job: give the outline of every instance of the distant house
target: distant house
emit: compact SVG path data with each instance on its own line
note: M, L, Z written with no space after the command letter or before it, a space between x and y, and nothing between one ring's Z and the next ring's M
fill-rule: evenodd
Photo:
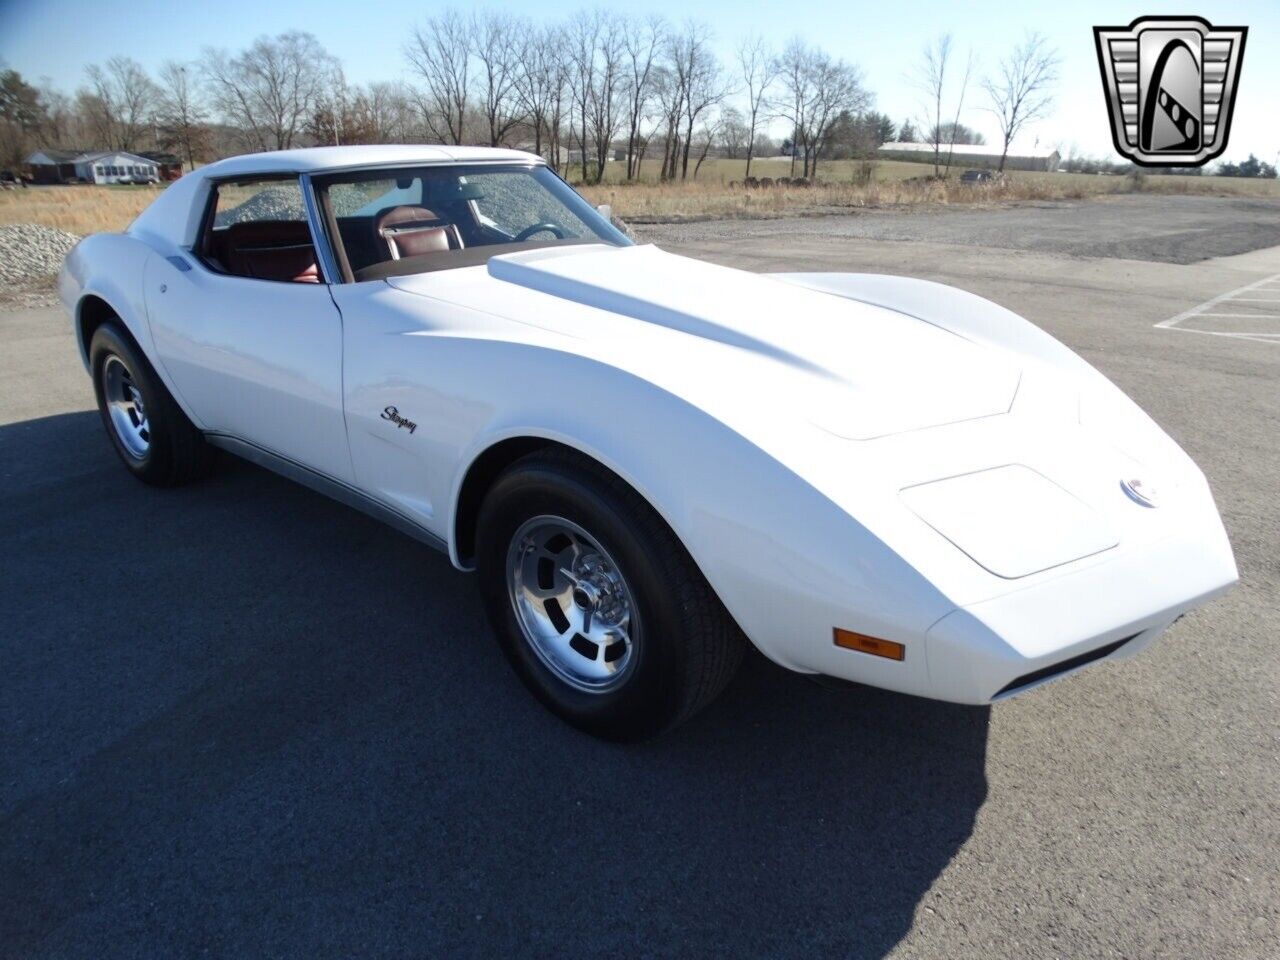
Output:
M49 149L37 152L28 157L27 162L33 181L37 183L61 183L73 181L77 177L75 161L79 157L84 155L81 151L69 151Z
M952 166L995 168L999 166L1001 151L1000 146L986 145L949 145L944 143L939 146L941 161L945 163L949 153L952 158ZM1057 171L1061 159L1058 150L1011 148L1005 160L1005 169L1016 170ZM878 158L904 160L926 163L933 163L935 147L933 143L897 142L886 142L878 148Z
M138 155L155 164L161 181L173 181L179 179L183 174L183 160L178 156L171 153L144 151Z
M141 180L159 181L159 166L153 161L136 154L125 152L89 152L54 150L37 151L26 159L34 183L57 183L84 182L100 184L125 183Z

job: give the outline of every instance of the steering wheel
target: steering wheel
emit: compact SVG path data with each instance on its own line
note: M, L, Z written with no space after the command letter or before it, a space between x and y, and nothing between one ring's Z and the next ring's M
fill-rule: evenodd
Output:
M557 239L565 239L567 235L563 227L553 222L539 222L523 230L515 237L514 242L522 242L541 232L551 232Z

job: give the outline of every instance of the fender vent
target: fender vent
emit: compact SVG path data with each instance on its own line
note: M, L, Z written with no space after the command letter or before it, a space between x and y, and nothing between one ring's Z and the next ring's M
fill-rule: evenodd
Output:
M1138 636L1134 634L1087 652L1018 677L1002 688L993 695L993 700L1015 692L1043 680L1066 673L1090 663L1107 657Z

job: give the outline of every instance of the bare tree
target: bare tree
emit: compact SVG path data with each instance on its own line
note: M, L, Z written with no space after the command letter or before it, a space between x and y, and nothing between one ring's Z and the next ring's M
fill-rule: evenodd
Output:
M634 179L640 175L640 164L649 138L642 133L642 127L648 116L651 104L656 92L657 59L666 36L666 25L660 17L652 16L642 24L632 21L626 22L623 41L625 56L625 82L627 142L627 180Z
M700 127L698 134L694 139L698 152L693 175L695 180L701 167L708 157L711 149L719 137L722 125L722 117L705 114Z
M202 68L207 78L212 100L223 119L237 128L250 145L259 150L278 150L291 148L331 78L336 61L310 33L290 31L273 38L261 36L246 50L234 57L223 51L207 50L202 59Z
M197 159L208 159L209 148L207 118L193 78L195 70L183 63L168 61L161 68L156 120L162 131L162 147L178 150L185 159L189 168L193 170Z
M1006 59L1001 61L998 75L984 79L983 86L992 104L990 109L996 116L1002 134L1002 151L998 170L1003 171L1011 143L1025 124L1044 118L1052 104L1051 88L1057 79L1059 56L1042 34L1032 32L1027 34Z
M966 62L965 70L961 80L959 92L957 98L955 116L949 127L950 138L946 164L943 175L948 177L952 163L957 136L962 126L959 121L974 65L974 60L972 50L970 50ZM935 133L935 142L940 141L940 136Z
M935 178L941 175L941 159L940 152L943 124L942 114L946 85L946 76L950 58L952 38L950 34L943 34L924 48L921 63L916 76L916 83L926 95L925 122L921 124L923 129L930 130L933 149Z
M737 108L730 106L722 109L719 121L719 140L725 157L729 159L738 159L745 155L749 155L751 136L749 126L742 114Z
M674 69L683 93L683 115L684 133L680 156L680 174L682 179L687 178L689 161L695 125L705 112L720 103L728 93L721 76L721 69L711 48L711 29L704 24L690 19L672 47Z
M873 96L863 87L861 70L841 60L833 60L824 53L819 52L810 58L812 95L810 107L806 116L806 139L811 155L811 162L806 157L805 176L816 177L819 153L827 146L834 121L841 115L859 116L870 108Z
M463 144L467 112L474 22L452 9L439 16L428 18L421 27L416 28L405 52L406 58L425 84L421 103L423 118L432 137L444 143Z
M370 142L379 143L403 142L415 139L414 122L414 112L411 94L401 82L372 82L353 99L352 110L359 124L370 133Z
M569 124L581 162L581 175L584 182L589 181L588 154L588 124L596 70L595 57L601 29L602 13L598 11L581 11L571 19L565 30L566 47L571 66Z
M603 12L599 17L600 27L597 33L595 68L590 86L589 122L596 160L596 182L602 181L613 138L620 125L620 101L623 81L624 23L615 15Z
M478 65L481 84L482 109L487 123L490 147L502 144L513 127L524 118L516 84L521 72L522 45L519 38L529 31L528 24L505 13L491 12L475 16L472 27L473 52Z
M107 61L104 66L91 65L85 70L90 89L81 93L82 104L89 109L96 132L104 145L110 149L126 151L138 148L141 139L151 121L158 90L140 64L128 57L116 56Z
M522 57L524 67L517 73L516 88L522 108L533 130L535 152L542 156L545 142L553 168L560 168L560 136L568 83L568 71L562 53L565 43L561 31L556 26L531 30L524 46Z
M744 176L750 176L751 163L755 152L756 138L759 128L767 119L766 107L770 88L777 79L779 67L777 60L763 38L755 36L746 39L738 49L739 65L747 99L746 123L747 127L746 144L746 168Z
M789 175L794 176L796 153L798 148L803 150L807 169L809 146L806 137L808 126L808 112L813 94L813 75L812 64L814 53L801 38L795 37L788 44L776 63L776 68L782 88L782 94L775 104L776 112L790 123L792 130L791 140L792 145Z
M680 140L680 119L686 94L681 77L669 61L669 57L676 44L674 38L669 37L663 54L668 61L660 64L655 70L655 98L659 111L659 122L663 135L663 155L660 170L660 179L665 181L674 178Z
M612 141L621 123L624 52L622 20L606 10L597 9L576 14L566 29L567 44L571 66L570 87L571 93L570 122L580 155L583 181L588 182L602 181Z
M318 100L307 124L307 132L316 142L338 144L372 144L411 140L415 138L415 110L411 94L402 84L388 82L374 83L365 87L347 84L342 70L334 70L328 87Z
M794 176L796 153L801 153L803 177L816 176L818 156L830 139L833 125L841 115L857 116L869 109L873 98L863 85L861 72L854 66L831 57L820 49L811 47L798 37L788 44L778 62L782 94L774 108L789 121L792 131L792 153L791 172Z
M355 144L368 142L349 111L354 94L349 88L342 67L335 61L321 83L306 124L307 133L317 142L330 145Z

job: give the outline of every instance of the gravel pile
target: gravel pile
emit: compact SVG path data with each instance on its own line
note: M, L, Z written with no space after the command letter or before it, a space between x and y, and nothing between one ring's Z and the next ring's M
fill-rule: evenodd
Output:
M26 224L0 225L0 287L25 287L46 282L60 271L65 255L81 239L73 234L45 226Z
M242 222L268 220L291 221L305 220L305 215L300 192L297 186L282 186L261 189L247 200L232 208L218 210L214 225L220 227Z

